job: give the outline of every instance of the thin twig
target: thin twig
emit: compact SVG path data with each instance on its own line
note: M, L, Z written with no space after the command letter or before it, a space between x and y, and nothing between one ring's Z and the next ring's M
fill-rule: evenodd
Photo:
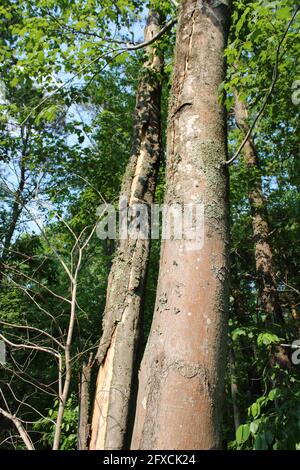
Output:
M64 346L53 336L45 331L38 329L40 328L33 327L26 325L21 325L9 323L4 321L0 320L0 324L10 327L20 329L24 329L39 332L39 333L44 335L51 339L52 341L56 343L59 347L64 348Z
M237 158L244 147L249 138L252 134L254 128L259 119L262 115L266 107L268 101L274 90L278 77L278 69L280 50L284 40L285 39L290 27L298 12L300 7L297 7L289 22L283 35L277 47L276 54L275 64L273 70L272 80L268 91L264 98L262 105L259 111L253 121L250 127L238 149L232 158L225 162L225 164L230 165Z
M47 348L39 346L34 344L20 343L14 343L9 340L4 336L0 333L0 338L7 344L18 349L27 349L36 350L41 352L45 352L54 356L58 358L61 357L59 356L61 355L51 348Z
M35 106L21 123L20 125L23 126L27 121L32 114L43 104L51 98L58 92L65 87L83 72L96 62L110 54L122 54L129 51L135 51L146 47L152 44L157 40L169 29L176 23L177 19L170 19L162 29L154 36L150 40L134 45L132 45L111 50L97 56L84 66L75 74L56 88L54 91L45 97Z
M23 441L28 451L29 450L35 450L35 449L31 440L20 420L15 416L1 408L0 409L0 413L5 417L13 422L19 433L19 434Z

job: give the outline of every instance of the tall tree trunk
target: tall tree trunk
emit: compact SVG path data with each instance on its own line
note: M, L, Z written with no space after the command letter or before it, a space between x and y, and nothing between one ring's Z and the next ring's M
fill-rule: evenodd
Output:
M170 205L176 203L182 205L194 203L204 204L204 244L201 250L193 240L172 238L163 240L156 303L153 323L140 370L136 417L132 442L132 449L218 449L221 445L221 414L225 366L226 330L228 302L228 180L225 162L227 153L226 140L226 118L224 110L218 99L218 89L224 77L224 61L223 54L228 32L229 8L222 2L183 0L180 9L170 107L169 111L167 181L165 204Z
M0 259L0 283L2 283L3 278L5 274L5 263L7 260L9 255L9 251L11 244L16 228L18 222L23 209L24 200L22 200L26 181L26 158L28 154L29 140L30 134L30 130L22 128L21 130L22 146L22 150L19 163L20 171L18 185L17 189L15 193L14 200L12 205L12 209L11 218L3 239L2 253Z
M271 247L269 241L269 233L270 233L267 215L266 202L263 195L259 159L254 143L251 136L245 144L243 151L246 165L249 170L249 186L248 197L251 210L255 258L261 303L267 316L267 323L271 324L278 323L282 323L282 312L278 298L277 289L273 265L273 256ZM248 131L248 119L246 106L239 98L235 92L235 116L237 124L245 135Z
M140 323L140 319L149 253L150 239L129 239L121 240L109 277L103 324L103 331L98 352L99 368L92 422L90 449L122 449L126 444L131 417L129 410L137 351ZM154 199L155 190L161 147L160 110L162 60L154 47L147 47L147 60L144 65L138 87L135 114L135 129L132 155L126 170L120 196L127 197L129 209L136 203L144 203L150 218L150 205ZM150 11L145 29L145 41L149 40L160 31L161 18L159 13Z
M243 150L245 163L249 171L249 185L248 196L251 212L254 243L254 250L260 302L263 309L266 315L266 326L271 327L275 324L283 325L284 321L281 307L278 296L276 280L274 270L272 249L269 240L269 236L270 232L269 228L266 202L263 193L259 159L253 139L250 137L246 142ZM239 98L237 92L235 92L235 114L236 122L238 126L245 135L248 131L248 113L245 105ZM283 347L277 346L275 350L274 358L284 367L290 367L290 361Z
M263 392L262 387L261 374L257 369L257 350L256 343L252 344L247 337L241 335L239 338L239 348L242 355L242 362L250 364L247 369L248 384L246 385L246 389L240 391L243 393L248 394L252 397L256 397L262 395ZM247 326L247 322L248 308L245 301L239 280L239 271L236 258L231 252L231 295L233 298L233 318L238 321L238 325Z

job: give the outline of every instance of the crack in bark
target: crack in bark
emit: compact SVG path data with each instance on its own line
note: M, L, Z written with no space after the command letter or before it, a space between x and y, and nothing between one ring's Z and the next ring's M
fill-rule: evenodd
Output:
M191 106L194 104L191 102L188 102L181 104L175 111L172 116L172 118L181 111L187 106Z

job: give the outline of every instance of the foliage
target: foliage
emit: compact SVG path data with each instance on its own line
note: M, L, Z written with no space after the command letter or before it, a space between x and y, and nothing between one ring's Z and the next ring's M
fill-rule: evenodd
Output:
M67 402L64 417L64 421L62 425L61 450L76 450L77 446L77 436L78 414L78 405L76 405L76 399L74 395L71 395ZM33 429L40 434L43 447L47 447L51 448L54 436L55 426L58 410L58 400L54 400L53 408L48 409L48 413L46 417L39 420L34 423Z
M74 241L78 236L82 244L97 220L97 207L105 201L117 205L124 170L130 157L136 88L145 50L129 51L126 46L141 42L147 7L161 8L166 20L177 13L172 1L153 0L147 5L141 1L119 0L25 0L21 2L3 0L0 9L0 159L2 173L0 191L2 201L0 209L1 275L0 309L1 333L14 343L36 341L43 348L53 348L51 336L61 341L65 338L69 320L70 283L62 262L71 269L78 259L78 247ZM224 425L224 447L235 450L300 449L300 422L299 365L292 365L290 371L270 362L270 353L279 345L299 338L300 324L300 223L299 104L294 103L296 80L300 78L299 63L299 13L287 31L295 6L292 0L264 1L234 0L229 44L226 50L227 74L220 90L220 99L224 99L228 114L229 157L234 154L243 138L234 118L234 90L238 91L248 110L250 125L260 109L272 82L275 67L278 75L274 89L254 130L253 135L261 166L250 172L241 155L230 167L231 258L232 264L229 320L230 347L234 358L234 372L228 364ZM62 426L61 449L76 449L78 411L78 383L82 365L97 348L105 303L107 280L115 248L114 241L101 241L93 235L85 249L78 277L76 316L71 353L74 358L70 391ZM0 407L4 396L9 409L23 419L37 449L52 447L58 408L57 360L51 357L8 346L7 364L2 368ZM260 301L260 291L255 265L251 210L248 199L249 188L258 177L261 181L267 208L278 293L283 312L284 325L266 326L266 315ZM164 56L162 109L163 143L166 150L166 130L175 33L173 28L154 45ZM145 298L144 325L145 339L150 328L155 299L160 247L160 242L155 240L152 244ZM19 448L22 444L7 440L12 424L0 417L2 448ZM238 389L237 402L241 417L238 429L234 429L231 386L234 377ZM162 202L164 193L165 157L163 153L155 201ZM36 328L30 332L15 327L21 325ZM41 338L37 329L49 334ZM285 33L278 56L278 47Z

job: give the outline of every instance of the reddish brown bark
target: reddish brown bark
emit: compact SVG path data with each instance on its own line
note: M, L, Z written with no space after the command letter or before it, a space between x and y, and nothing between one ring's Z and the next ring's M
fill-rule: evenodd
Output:
M110 272L103 323L103 331L98 352L98 359L100 366L97 383L92 422L90 449L122 449L126 445L129 429L129 407L133 389L132 385L134 374L140 324L140 319L149 253L150 239L128 239L120 241L119 247ZM127 198L129 209L136 203L144 203L149 209L154 197L157 174L161 149L160 110L161 82L160 74L163 61L154 47L147 47L147 59L142 71L137 93L133 150L123 181L121 196ZM159 32L161 19L158 13L150 12L145 30L145 41L149 40Z
M221 420L226 336L228 267L228 215L226 155L226 122L224 110L218 99L218 89L224 77L224 63L223 54L226 41L229 12L227 6L210 1L183 0L180 8L168 127L168 147L166 205L198 203L204 205L204 244L202 249L196 248L193 240L172 238L164 241L162 245L159 278L154 319L140 371L136 416L132 444L132 449L215 449L221 446Z

